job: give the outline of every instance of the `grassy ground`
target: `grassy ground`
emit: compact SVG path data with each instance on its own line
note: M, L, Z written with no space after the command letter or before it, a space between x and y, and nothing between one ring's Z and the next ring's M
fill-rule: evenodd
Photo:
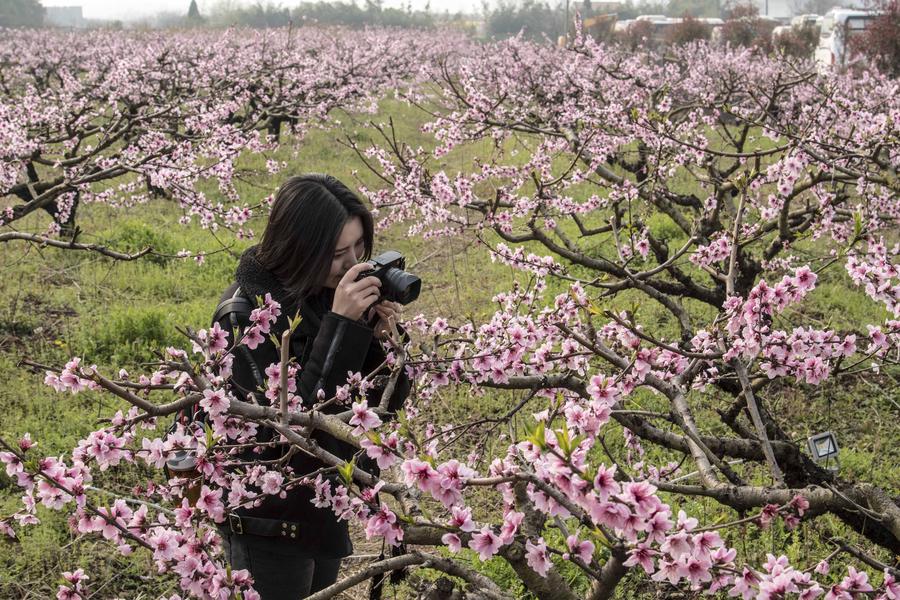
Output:
M110 373L122 367L136 371L162 347L184 343L175 326L206 327L220 292L230 284L238 255L251 242L237 242L225 251L211 233L178 224L179 211L161 199L116 213L99 206L84 206L79 217L82 229L118 248L136 250L148 245L172 255L185 247L212 252L201 267L190 261L158 259L121 263L93 255L7 244L0 257L0 435L10 439L29 431L47 455L67 452L117 406L109 398L89 393L74 396L58 394L42 384L43 377L16 366L21 359L56 365L76 355ZM0 598L46 598L55 594L58 572L83 566L90 574L98 598L120 596L149 598L176 591L172 580L157 577L145 552L122 559L103 542L70 534L59 514L39 509L43 525L23 530L21 542L0 541ZM890 382L872 380L848 389L831 383L818 388L790 387L765 399L786 422L803 424L791 434L800 439L815 431L834 430L842 446L842 473L897 488L900 483L900 447ZM461 240L442 240L438 243L409 239L400 227L379 236L377 249L397 248L408 255L425 282L424 294L412 311L458 318L488 314L493 293L508 288L515 275L509 268L490 262L484 251ZM300 172L329 172L350 183L353 170L366 185L376 185L352 151L337 142L334 132L312 131L296 155L287 144L274 158L288 162L287 170L275 176L252 176L237 185L251 203L273 192L283 177ZM787 553L804 565L808 556L827 554L819 537L828 529L842 533L839 523L830 520L814 528L804 525L796 531L745 529L727 534L753 561L768 552ZM846 277L836 268L825 274L812 298L810 316L836 329L883 318L880 309L854 292L848 294ZM444 423L503 413L520 395L500 392L477 397L462 391L446 390L421 409ZM400 138L427 146L428 140L417 132L423 116L398 103L386 100L375 120L394 119ZM468 448L500 449L510 442L504 431L480 430L462 440ZM139 474L137 467L103 475L95 486L126 493ZM476 560L473 565L490 573L514 593L522 590L508 569L496 560L482 565ZM342 115L347 131L363 144L376 138L362 116ZM730 513L705 501L685 501L684 508L710 522ZM0 515L15 509L20 494L4 475L0 475ZM449 170L463 169L482 148L462 148L443 160ZM657 305L638 303L641 320L668 327L669 321ZM654 593L633 574L621 591L621 598ZM606 441L617 459L624 459L621 430L610 425ZM710 411L727 401L713 394L698 394L692 402ZM648 223L657 235L679 236L663 217ZM634 407L663 409L658 397L639 393ZM659 449L647 448L646 461L662 465L671 458ZM641 299L623 294L611 306L630 306ZM247 159L245 168L262 170L264 158ZM378 548L359 540L358 553L378 552ZM496 506L486 499L479 509L489 514ZM577 573L566 568L565 573L578 588ZM535 401L522 414L539 409Z

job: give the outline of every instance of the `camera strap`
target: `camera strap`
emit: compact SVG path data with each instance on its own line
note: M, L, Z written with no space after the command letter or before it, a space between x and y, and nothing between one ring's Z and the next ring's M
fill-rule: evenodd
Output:
M233 330L239 337L243 335L243 329L240 325L238 315L248 319L252 311L256 307L254 302L243 295L241 288L237 287L232 297L221 302L217 307L212 320L215 324L227 315ZM264 388L265 381L258 365L246 345L240 343L236 348L242 355L249 365L256 385Z

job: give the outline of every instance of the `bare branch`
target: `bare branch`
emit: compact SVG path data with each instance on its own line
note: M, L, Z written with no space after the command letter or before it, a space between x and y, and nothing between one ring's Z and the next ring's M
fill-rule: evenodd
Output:
M147 247L133 254L124 253L112 250L104 246L97 244L86 244L78 242L59 240L40 235L13 231L0 233L0 243L18 240L26 241L38 244L42 246L46 246L68 250L78 250L95 252L104 256L118 260L127 261L132 261L152 253L153 251L151 247Z

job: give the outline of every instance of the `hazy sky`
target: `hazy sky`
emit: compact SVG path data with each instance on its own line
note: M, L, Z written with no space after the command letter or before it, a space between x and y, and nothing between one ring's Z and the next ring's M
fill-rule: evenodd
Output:
M186 13L191 0L40 0L44 6L82 6L85 18L95 18L106 19L111 18L122 19L137 18L165 11ZM433 11L449 10L453 12L461 10L471 12L480 8L480 0L431 0L431 7ZM197 0L201 13L218 4L221 0ZM300 0L278 0L274 2L285 7L291 7L299 4ZM404 6L407 0L384 0L384 6ZM414 10L424 8L426 0L409 0ZM255 0L226 0L233 4L252 5Z

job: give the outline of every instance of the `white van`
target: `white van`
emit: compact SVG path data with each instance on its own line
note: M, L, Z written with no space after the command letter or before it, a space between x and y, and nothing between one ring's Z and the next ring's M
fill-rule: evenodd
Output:
M796 29L800 29L806 27L817 27L821 28L821 25L824 18L823 16L815 14L801 14L793 17L790 22L790 26Z
M796 15L792 18L789 25L779 25L772 30L772 40L775 44L779 37L793 33L802 31L808 28L815 28L818 35L821 30L821 25L823 20L823 16L812 14Z
M821 68L841 68L847 66L850 60L847 41L864 33L871 25L874 20L883 13L859 9L835 8L827 12L822 22L818 46L815 51L815 61Z

